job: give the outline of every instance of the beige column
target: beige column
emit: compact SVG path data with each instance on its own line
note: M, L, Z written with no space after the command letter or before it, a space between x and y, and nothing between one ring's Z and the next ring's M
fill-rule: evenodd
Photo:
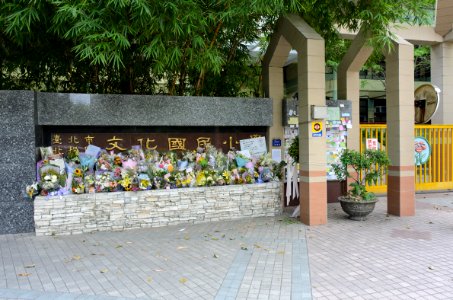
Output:
M360 70L374 50L373 48L367 45L367 41L363 33L361 31L355 38L339 65L337 74L338 96L339 99L350 100L352 103L352 118L353 126L352 130L348 130L347 147L349 149L360 150L360 79L359 74Z
M432 46L431 51L431 82L441 89L439 107L432 119L432 124L453 124L453 42L445 42Z
M391 52L386 55L387 121L387 144L391 165L389 168L387 193L388 203L388 213L399 216L410 216L415 214L415 188L414 165L414 89L414 80L413 73L414 69L413 52L413 45L402 39L397 39Z
M320 39L306 39L300 44L301 48L298 52L298 83L299 105L299 136L300 154L299 152L300 168L300 189L301 191L300 202L301 221L308 225L317 225L327 223L327 193L326 170L326 145L325 130L324 128L322 137L312 137L311 105L325 106L325 56L324 40Z
M283 68L274 67L270 67L263 71L263 79L267 86L266 93L265 97L268 97L272 99L273 107L273 122L272 126L268 130L268 149L271 149L272 143L272 139L279 139L283 140L283 136L282 115L282 101L284 97L284 85ZM275 148L282 148L280 147L272 147ZM268 76L268 78L264 77Z
M298 15L287 15L279 20L277 28L270 42L263 60L263 77L266 96L274 98L274 123L270 131L270 138L273 138L272 134L281 132L281 118L277 125L275 115L281 115L281 100L283 96L283 68L290 50L294 48L298 53L298 80L300 141L299 145L300 179L300 203L301 221L308 225L317 225L327 223L327 193L326 170L326 149L325 130L322 137L312 137L312 131L310 113L311 105L325 106L325 57L324 40L304 21Z
M281 147L272 147L272 139L281 139L283 142L284 131L282 121L282 101L284 97L284 84L283 67L288 57L291 46L283 36L277 35L272 38L269 48L263 60L263 84L265 96L271 98L273 101L273 124L268 130L268 149L281 149Z

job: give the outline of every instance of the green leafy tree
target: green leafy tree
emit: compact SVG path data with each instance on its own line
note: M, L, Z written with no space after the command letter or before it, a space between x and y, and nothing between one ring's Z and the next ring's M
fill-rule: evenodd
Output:
M376 150L367 150L362 153L358 151L346 149L340 154L340 163L332 165L335 174L339 180L345 180L349 178L353 180L350 184L351 188L349 192L349 196L356 201L365 200L371 200L375 199L375 195L371 192L367 192L366 185L376 184L378 180L384 176L390 163L390 161L387 155L384 151ZM349 172L348 168L352 168L353 172Z
M362 26L368 30L376 45L389 45L390 25L395 22L421 23L428 15L425 8L432 4L433 0L278 0L216 0L108 0L104 1L88 0L0 0L0 89L28 89L51 91L103 93L163 93L174 95L250 96L260 94L260 62L250 58L248 45L271 36L278 16L288 13L298 13L326 38L328 50L338 43L337 25L355 30Z

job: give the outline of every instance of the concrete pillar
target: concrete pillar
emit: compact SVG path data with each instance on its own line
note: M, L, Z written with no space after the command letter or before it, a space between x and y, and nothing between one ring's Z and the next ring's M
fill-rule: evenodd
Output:
M288 57L291 46L283 36L274 36L270 44L273 49L269 49L264 58L263 63L263 84L265 96L271 98L273 101L273 124L268 131L268 149L281 149L281 147L272 147L272 139L281 139L283 142L284 132L282 118L282 101L284 97L284 84L283 67Z
M278 125L275 121L275 115L281 115L281 100L283 96L283 68L291 48L296 49L298 53L298 77L300 148L299 146L300 178L300 203L301 221L308 225L317 225L327 223L327 193L326 170L326 148L325 131L322 137L313 137L311 133L311 124L310 111L311 105L325 105L325 51L323 38L318 34L304 21L298 15L287 15L279 20L276 30L271 40L263 60L263 77L266 96L274 98L274 123L270 131L270 139L273 133L283 132L281 128L281 118Z
M353 126L352 130L348 130L347 148L359 151L360 149L360 79L359 74L360 70L374 50L373 48L367 45L367 40L365 35L361 31L355 38L339 65L338 70L338 98L352 101L352 118Z
M397 39L394 43L393 49L386 54L387 120L387 141L388 153L392 164L389 168L387 193L388 203L388 213L399 216L411 216L415 214L415 189L414 144L414 80L413 73L414 69L413 52L413 45L402 39Z
M313 38L302 41L298 50L298 83L299 105L299 139L300 181L300 188L301 192L300 199L300 216L303 223L309 225L327 224L327 192L326 169L326 145L325 128L322 137L312 137L311 105L325 106L325 51L324 40L319 38Z
M453 42L445 42L432 46L431 51L431 82L441 89L439 106L438 110L434 115L432 119L432 124L453 124Z

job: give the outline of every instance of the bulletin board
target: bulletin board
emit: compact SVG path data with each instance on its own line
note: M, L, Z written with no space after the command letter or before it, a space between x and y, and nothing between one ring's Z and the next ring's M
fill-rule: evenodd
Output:
M328 108L327 109L328 116L325 122L326 140L327 145L326 150L326 157L327 167L326 165L327 180L337 180L337 179L333 171L332 164L339 164L339 157L341 153L347 146L348 129L352 129L352 118L351 120L352 106L351 101L347 100L328 100L327 103Z

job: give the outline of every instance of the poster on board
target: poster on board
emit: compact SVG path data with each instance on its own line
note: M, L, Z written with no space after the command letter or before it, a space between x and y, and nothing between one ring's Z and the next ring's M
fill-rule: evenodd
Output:
M240 147L242 151L244 150L248 150L252 156L259 156L268 152L267 151L266 141L265 137L258 137L256 138L246 139L240 140Z

